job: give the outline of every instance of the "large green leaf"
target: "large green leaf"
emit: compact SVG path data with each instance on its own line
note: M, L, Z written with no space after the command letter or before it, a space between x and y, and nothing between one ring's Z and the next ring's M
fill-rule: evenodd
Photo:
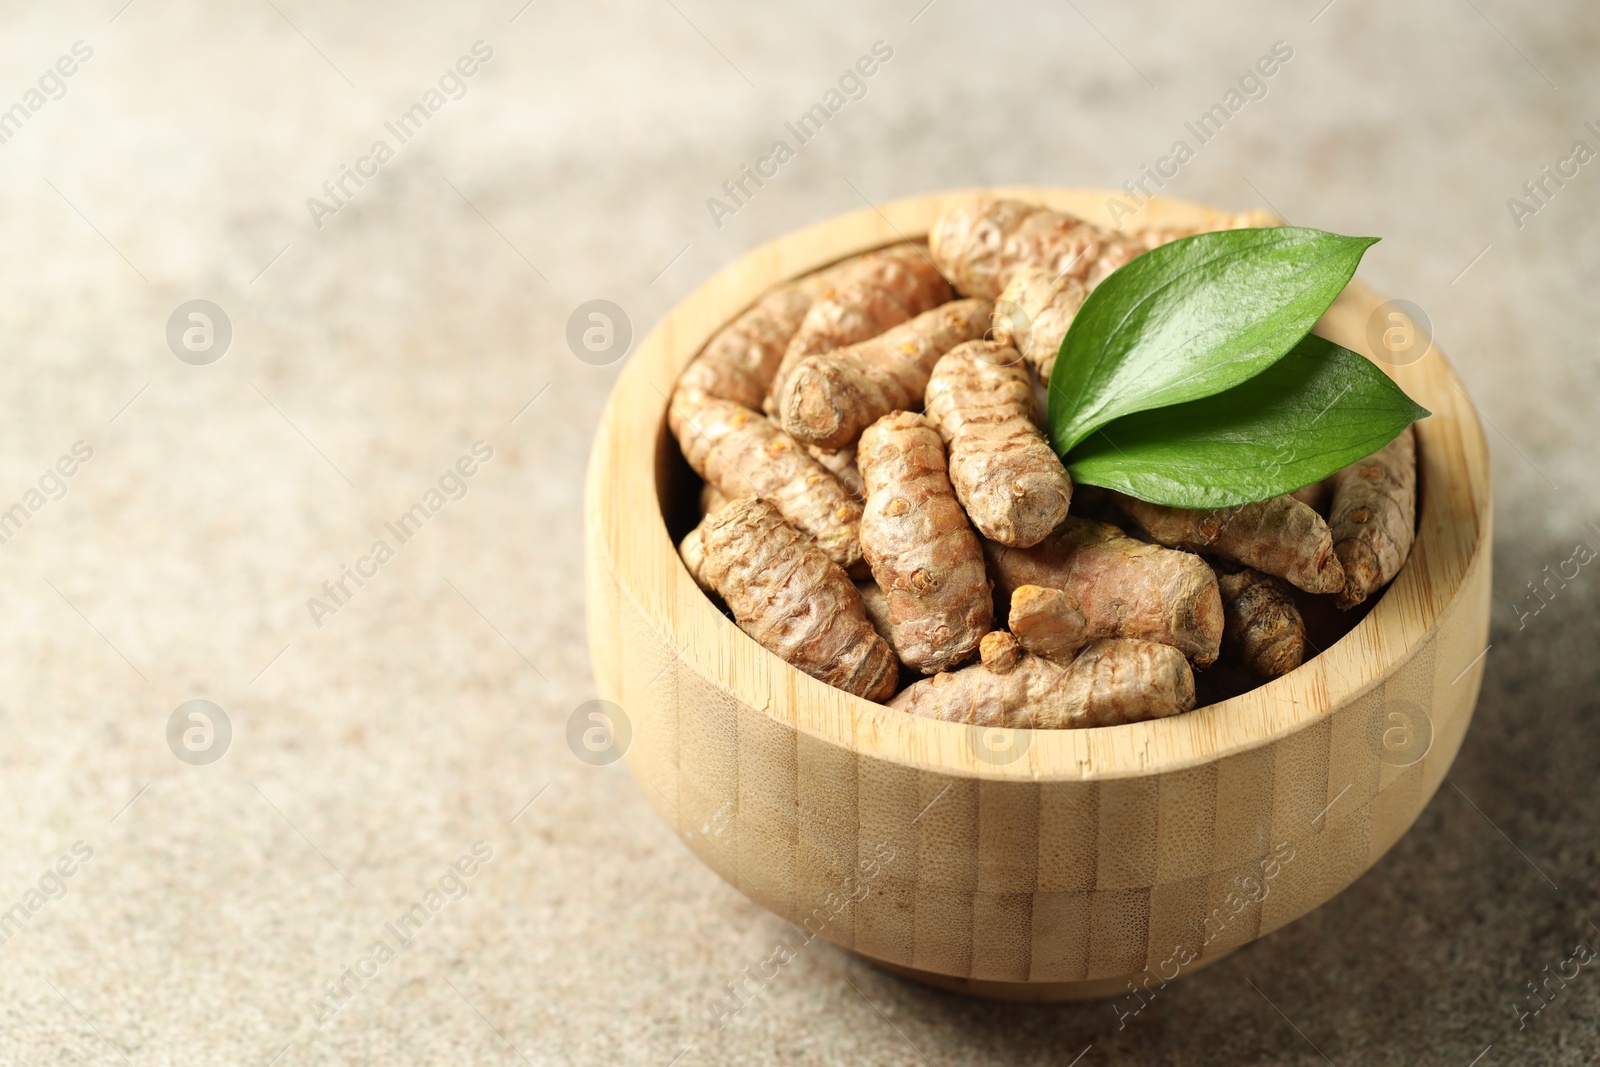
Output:
M1124 415L1211 396L1256 376L1284 355L1307 333L1350 280L1365 249L1378 239L1347 237L1307 228L1278 227L1205 233L1178 240L1137 257L1112 274L1093 291L1076 316L1062 344L1049 386L1048 419L1052 442L1063 456L1097 429Z
M1267 499L1309 484L1381 448L1414 420L1429 415L1367 358L1315 335L1307 335L1290 353L1258 375L1222 393L1181 404L1125 416L1098 430L1068 455L1068 468L1075 481L1115 489L1145 501L1193 509L1232 506Z

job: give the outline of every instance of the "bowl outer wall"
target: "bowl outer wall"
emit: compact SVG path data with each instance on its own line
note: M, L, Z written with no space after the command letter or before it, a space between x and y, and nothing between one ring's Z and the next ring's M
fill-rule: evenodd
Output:
M1345 637L1294 672L1233 699L1174 718L1088 731L1018 731L1026 750L1010 763L986 759L983 731L899 714L829 687L768 654L714 608L687 575L666 532L659 494L675 444L665 430L665 407L677 374L714 332L773 284L866 249L924 235L941 209L966 191L905 199L825 222L768 243L729 265L684 300L647 337L622 373L604 413L591 457L585 506L589 636L600 695L624 709L633 731L626 759L651 802L704 862L749 896L808 931L875 959L940 975L984 981L1070 983L1171 970L1174 958L1212 958L1310 911L1367 870L1412 823L1448 771L1469 722L1482 677L1489 613L1490 490L1486 442L1471 402L1437 347L1409 366L1379 365L1434 415L1419 424L1419 537L1406 566L1372 611ZM1381 298L1354 282L1327 313L1317 332L1369 356L1366 325ZM995 190L1109 224L1110 192L1032 187ZM1194 225L1215 213L1199 205L1158 199L1123 226ZM1380 742L1389 728L1427 731L1432 741L1423 758L1402 767Z

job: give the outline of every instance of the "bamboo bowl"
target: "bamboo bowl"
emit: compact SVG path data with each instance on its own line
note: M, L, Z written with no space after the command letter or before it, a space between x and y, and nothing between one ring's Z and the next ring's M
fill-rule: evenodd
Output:
M892 970L944 988L1011 999L1060 1000L1108 996L1185 974L1308 912L1354 881L1398 840L1441 784L1466 732L1481 683L1489 617L1491 499L1485 438L1466 395L1440 352L1387 371L1434 415L1419 424L1418 540L1400 576L1349 633L1295 671L1243 695L1172 718L1092 730L993 731L912 717L828 687L765 651L716 609L680 565L665 515L683 526L694 488L665 424L667 398L680 371L715 331L774 284L871 248L925 235L940 210L962 193L914 197L827 221L769 243L723 269L672 311L643 342L617 382L598 429L589 467L585 506L588 631L600 695L623 709L633 728L626 758L646 797L702 861L750 898L805 929ZM1326 315L1319 332L1368 355L1367 323L1380 298L1354 282ZM1030 188L1000 190L1110 225L1106 191ZM1185 225L1210 216L1208 207L1156 200L1131 225Z

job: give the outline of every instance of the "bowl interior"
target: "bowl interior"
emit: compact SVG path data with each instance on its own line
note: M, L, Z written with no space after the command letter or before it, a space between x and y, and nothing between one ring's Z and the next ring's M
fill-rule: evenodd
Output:
M1072 780L1116 778L1193 766L1274 742L1366 694L1415 653L1437 626L1487 542L1489 496L1485 445L1470 402L1438 349L1405 366L1378 365L1434 414L1418 424L1418 537L1408 564L1383 595L1362 612L1309 611L1308 630L1318 653L1290 674L1241 693L1213 692L1214 703L1168 719L1086 730L1032 731L1024 758L1000 766L977 760L966 727L906 715L828 687L759 648L696 587L676 557L675 541L697 521L697 483L666 427L666 398L679 372L715 331L774 284L876 246L924 237L939 211L962 192L900 201L826 222L773 242L725 268L677 307L640 347L620 381L613 405L627 404L628 414L610 411L596 448L594 476L610 481L600 522L604 546L625 586L649 591L644 604L687 664L731 697L797 729L851 749L913 765L979 777ZM1317 332L1371 358L1366 325L1383 301L1357 281L1346 290L1320 323ZM997 192L1043 202L1110 226L1107 192L1028 188ZM1175 201L1153 201L1125 226L1191 225L1214 213L1209 208Z
M656 445L656 494L669 537L675 545L700 522L699 494L704 482L689 465L663 419ZM1372 611L1389 589L1348 611L1334 607L1330 596L1318 596L1290 587L1305 624L1308 659L1314 658L1338 643ZM1220 662L1211 669L1196 669L1197 709L1235 697L1259 687L1262 681ZM1415 521L1419 529L1423 524L1427 499L1421 484L1426 474L1426 462L1421 456L1427 445L1419 441L1418 506ZM746 310L747 305L735 309L729 320ZM925 233L912 236L913 241L925 239Z

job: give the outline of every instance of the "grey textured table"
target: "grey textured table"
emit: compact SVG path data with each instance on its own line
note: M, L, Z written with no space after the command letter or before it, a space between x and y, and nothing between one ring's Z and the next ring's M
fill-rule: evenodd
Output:
M1537 1016L1513 1010L1582 940L1600 946L1594 774L1599 569L1589 564L1541 605L1527 586L1600 538L1596 433L1600 164L1587 163L1535 200L1521 188L1584 142L1600 149L1600 15L1579 0L1170 4L1158 13L1098 0L1030 7L943 0L777 10L699 1L313 5L302 0L100 0L94 4L6 5L0 43L0 339L0 510L0 603L0 1063L196 1064L473 1063L1028 1063L1345 1064L1594 1063L1600 980L1584 967ZM1365 279L1425 307L1491 427L1498 503L1493 641L1478 718L1447 784L1394 852L1328 906L1169 990L1123 1029L1107 1004L1034 1008L967 1001L904 984L818 942L720 1031L707 1006L778 938L780 925L700 866L652 814L622 765L589 767L568 751L567 717L593 694L584 645L579 514L588 439L618 366L582 363L564 341L569 315L591 298L621 305L638 335L718 265L789 228L903 194L980 182L1120 185L1184 139L1196 150L1163 191L1385 240L1366 257ZM707 206L880 40L892 55L766 185L717 212ZM1186 129L1280 40L1294 53L1203 146ZM175 308L200 298L223 309L232 341L194 334L181 362L166 338ZM184 716L169 748L168 719L190 699L223 708L232 738Z

